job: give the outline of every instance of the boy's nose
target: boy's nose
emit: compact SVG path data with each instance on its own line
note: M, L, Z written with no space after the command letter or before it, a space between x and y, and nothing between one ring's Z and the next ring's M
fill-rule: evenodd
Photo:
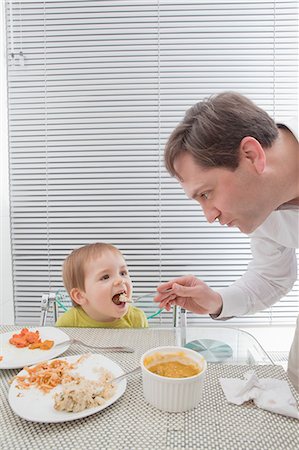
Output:
M114 281L114 285L117 286L123 284L124 280L121 278L118 279Z

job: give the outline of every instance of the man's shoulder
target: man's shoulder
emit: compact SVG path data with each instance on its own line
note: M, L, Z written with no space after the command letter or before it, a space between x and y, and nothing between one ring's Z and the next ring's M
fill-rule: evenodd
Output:
M286 205L285 207L282 207L272 212L264 222L257 230L260 228L262 229L280 226L283 225L287 228L290 228L294 226L298 226L299 212L299 207L295 207L290 206L289 209Z
M296 209L281 209L273 211L264 222L264 223L257 228L250 236L252 238L268 238L280 243L285 246L294 248L298 247L299 243L298 224L299 226L299 209L295 208Z

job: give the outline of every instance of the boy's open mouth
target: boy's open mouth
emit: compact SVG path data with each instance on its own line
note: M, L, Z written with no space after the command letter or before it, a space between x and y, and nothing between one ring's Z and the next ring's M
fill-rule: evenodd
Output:
M124 305L126 303L131 303L131 300L127 297L125 292L123 292L121 293L115 294L112 298L112 302L117 305Z

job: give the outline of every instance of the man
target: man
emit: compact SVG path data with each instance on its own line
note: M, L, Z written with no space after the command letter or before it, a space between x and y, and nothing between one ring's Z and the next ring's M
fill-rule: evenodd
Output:
M281 298L292 288L297 276L297 266L295 248L299 247L298 229L299 209L299 145L293 127L288 124L275 124L268 114L242 95L232 92L225 92L198 103L188 110L183 120L172 133L165 147L165 165L170 174L178 179L187 196L199 202L209 223L218 220L222 225L237 227L243 232L250 235L253 258L243 276L229 287L217 290L213 290L202 281L191 275L177 278L159 286L155 301L168 310L174 303L198 314L210 314L213 319L225 319L252 313L267 308ZM295 387L299 392L299 320L289 357L288 374Z

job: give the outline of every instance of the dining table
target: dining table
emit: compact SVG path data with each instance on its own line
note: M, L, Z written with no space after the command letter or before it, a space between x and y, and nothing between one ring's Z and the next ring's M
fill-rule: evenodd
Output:
M256 340L237 328L196 326L185 329L179 327L135 329L61 328L71 338L80 340L90 345L113 346L126 346L134 349L134 353L114 352L105 351L103 354L118 364L125 372L132 370L139 365L142 354L152 348L163 346L180 346L203 339L208 343L213 339L224 343L232 350L230 355L217 361L209 361L201 400L197 407L188 411L176 413L162 411L148 404L143 397L141 372L128 378L125 392L118 400L103 410L84 418L60 423L41 423L24 420L13 412L9 404L8 395L11 380L22 369L0 369L0 446L2 450L36 449L55 450L80 449L139 450L145 449L178 450L184 449L263 450L294 450L299 448L299 431L298 420L258 408L251 400L239 406L227 402L219 381L220 378L242 378L248 370L254 370L259 378L275 378L287 381L297 402L299 396L289 381L286 373L282 367L274 364ZM60 357L83 354L88 351L82 344L73 344ZM0 333L13 332L22 328L14 325L0 326ZM101 353L101 350L94 349L91 353Z

